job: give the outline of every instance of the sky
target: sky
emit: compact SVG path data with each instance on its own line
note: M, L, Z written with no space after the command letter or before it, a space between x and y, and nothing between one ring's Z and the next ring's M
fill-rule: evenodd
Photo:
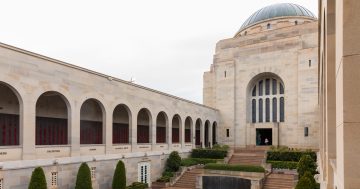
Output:
M318 16L318 0L211 0L50 0L0 0L1 9L0 14L0 42L8 44L69 63L128 81L132 78L138 84L196 102L202 103L203 73L209 70L212 63L216 44L219 40L233 37L244 21L253 13L262 7L276 3L282 3L287 2L302 5Z

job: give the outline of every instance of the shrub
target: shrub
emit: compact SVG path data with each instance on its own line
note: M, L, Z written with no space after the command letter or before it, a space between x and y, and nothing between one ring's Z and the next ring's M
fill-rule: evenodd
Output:
M172 177L167 176L164 176L160 177L158 180L157 178L157 182L170 182L170 178Z
M174 152L171 152L168 159L167 158L166 166L166 170L168 171L175 172L179 170L181 163L181 158L178 153L177 151L172 151Z
M268 151L267 154L267 160L274 161L293 161L298 162L304 154L305 155L309 155L315 162L317 159L317 157L315 152L311 151L300 151L290 150L286 150L278 149L280 150Z
M213 144L213 149L221 150L225 150L228 151L230 147L227 145L223 145L215 144L214 146Z
M316 189L317 185L313 176L310 172L306 171L308 172L305 172L303 176L301 177L296 186L296 189Z
M201 158L218 159L222 159L227 156L227 150L219 149L193 149L191 155L192 158Z
M184 158L186 159L182 159L181 164L181 166L187 166L185 167L201 164L205 164L203 165L210 163L216 163L218 159L214 159L198 158Z
M299 162L285 161L267 161L268 164L269 162L272 166L272 168L281 169L297 169L298 163Z
M36 167L32 173L30 183L28 187L28 189L47 189L47 185L45 175L43 169L41 167Z
M144 189L148 188L148 184L139 182L135 182L133 183L132 184L132 185L126 187L126 189Z
M209 163L211 164L206 164L204 168L206 169L217 170L235 171L250 172L261 172L261 173L265 172L265 170L264 168L260 166L246 165L235 165L223 164Z
M316 169L317 167L316 163L314 161L310 156L311 155L306 155L302 156L298 164L297 171L299 175L299 179L300 178L304 175L306 171L308 171L313 175L317 173Z
M173 177L174 175L174 173L172 172L167 171L163 172L162 176L165 177Z
M76 181L75 189L92 189L92 184L91 179L90 170L87 164L88 163L82 163L80 167L79 168Z
M124 163L120 160L121 161L118 161L114 174L112 184L112 189L125 189L126 187L126 174L125 167Z

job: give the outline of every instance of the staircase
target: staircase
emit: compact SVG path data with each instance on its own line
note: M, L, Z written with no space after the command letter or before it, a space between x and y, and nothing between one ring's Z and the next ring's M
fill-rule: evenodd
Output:
M228 163L231 164L252 165L254 165L261 166L262 164L265 160L265 150L261 149L256 149L240 148L242 149L237 149L235 150L233 155L229 161Z
M196 187L196 176L202 174L204 169L196 168L185 172L181 177L171 188L178 189L195 189Z
M288 174L281 174L271 173L266 179L263 189L293 189L294 187L294 175Z

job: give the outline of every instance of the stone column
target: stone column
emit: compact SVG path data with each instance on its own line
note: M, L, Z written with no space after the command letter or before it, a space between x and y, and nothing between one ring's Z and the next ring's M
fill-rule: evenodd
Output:
M203 149L205 146L205 124L202 124L201 122L200 127L200 136L201 140L200 138L201 146Z
M209 132L208 133L209 137L208 137L210 145L210 148L212 148L213 144L213 139L212 141L213 137L213 134L212 136L213 130L213 126L210 122L209 127Z
M80 156L80 112L81 104L78 108L75 104L74 106L71 110L71 115L68 122L72 124L69 125L69 134L68 138L70 138L71 150L71 156Z
M168 149L171 150L172 150L172 119L173 118L169 119L168 128L167 132L168 134L167 142L168 144Z
M196 121L194 122L192 122L191 127L191 138L192 148L196 148Z
M180 128L180 140L181 148L184 149L185 147L185 124L186 118L184 119L182 119L180 125L181 123Z
M35 135L36 127L35 129L36 119L35 121L36 115L36 103L30 94L27 94L27 95L23 97L23 106L21 111L20 109L20 114L22 114L22 116L20 116L20 125L22 126L21 131L21 141L20 141L23 147L22 158L25 160L34 159L36 158L35 141Z
M102 130L106 133L103 133L103 136L105 136L105 153L108 154L112 151L113 139L113 128L112 130L113 122L113 113L105 110L105 111L104 115L105 119L103 117L104 123L102 124L106 127Z
M156 122L156 117L152 119L151 130L151 139L152 149L153 151L156 147L156 137L157 139L156 132L157 127Z
M129 125L131 132L130 141L132 150L130 151L135 152L137 151L137 114L131 117L131 123Z

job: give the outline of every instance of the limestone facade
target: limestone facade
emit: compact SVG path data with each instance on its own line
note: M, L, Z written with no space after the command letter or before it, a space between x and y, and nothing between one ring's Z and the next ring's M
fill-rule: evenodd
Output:
M197 123L201 132L200 139L202 146L208 139L208 146L213 144L213 136L217 136L216 129L211 129L220 124L218 116L218 110L193 102L89 70L4 44L0 44L0 111L2 115L13 114L19 118L18 130L6 130L1 127L1 131L13 136L9 138L6 134L1 134L1 141L11 145L0 146L0 179L3 188L19 189L26 188L33 169L39 166L44 167L48 182L49 188L73 188L78 168L81 162L88 162L89 166L96 166L96 178L93 185L98 188L110 188L112 176L117 160L122 159L126 162L128 184L138 180L138 163L143 161L150 162L151 170L151 181L156 180L161 174L167 155L173 150L179 151L181 155L186 156L190 150L196 147L195 123ZM53 117L57 119L67 119L67 133L56 134L55 130L45 136L57 136L56 140L63 140L61 145L37 145L38 142L45 143L48 138L39 139L36 123L42 117ZM82 144L83 133L81 133L80 124L82 120L100 122L102 129L94 133L103 133L95 137L97 144ZM127 143L113 143L113 123L123 123L125 119L129 127ZM139 124L148 125L149 142L144 143L138 143L137 136L137 128ZM165 142L156 143L156 129L158 125L167 127ZM58 183L56 187L51 185L50 176L53 171L58 173L57 177ZM173 127L179 128L178 142L174 142L172 133ZM166 117L165 122L159 123L157 117L160 112ZM190 135L185 141L185 129L192 130ZM128 116L115 116L115 112L126 112ZM126 108L114 111L120 105ZM99 108L93 110L94 104ZM45 100L38 100L45 96ZM19 131L18 135L12 134Z
M256 146L258 137L257 130L262 129L272 129L272 145L282 145L297 148L309 148L318 149L319 137L318 85L318 22L315 18L291 16L284 16L262 21L241 30L232 38L222 40L217 43L213 63L209 71L204 73L204 90L203 94L204 104L218 109L221 123L219 134L220 140L229 145L236 147ZM260 91L270 90L270 94L259 95ZM280 107L280 98L284 98L284 108ZM272 83L273 79L279 83L276 88ZM224 133L228 129L231 134L227 137ZM284 93L279 92L279 87L284 87ZM284 114L284 120L280 120L282 110ZM271 86L265 86L268 78ZM251 94L256 86L255 94ZM253 121L253 112L256 116ZM273 93L273 88L278 91ZM253 99L256 112L253 107ZM262 110L258 107L262 105Z
M319 86L319 100L321 116L320 145L320 159L319 163L320 173L320 180L323 188L332 189L353 189L360 188L360 166L359 162L360 154L360 117L359 119L360 105L359 97L360 95L360 77L359 73L360 67L359 33L360 15L360 2L356 0L319 0L319 49L320 64L318 72L320 81Z

